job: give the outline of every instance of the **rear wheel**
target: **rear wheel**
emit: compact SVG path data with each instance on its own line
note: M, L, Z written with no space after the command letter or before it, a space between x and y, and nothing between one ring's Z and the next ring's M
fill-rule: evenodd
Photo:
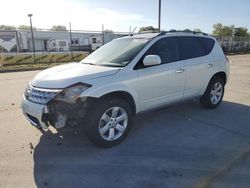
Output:
M124 140L128 133L131 126L132 116L132 111L130 105L125 101L121 99L116 98L112 99L103 100L95 107L88 112L87 122L86 126L85 126L88 138L94 143L99 146L104 147L111 147L119 143Z
M208 85L206 90L204 94L200 99L200 101L203 107L210 109L214 109L214 108L218 107L222 100L224 95L224 87L225 83L224 83L223 79L216 77L212 79Z

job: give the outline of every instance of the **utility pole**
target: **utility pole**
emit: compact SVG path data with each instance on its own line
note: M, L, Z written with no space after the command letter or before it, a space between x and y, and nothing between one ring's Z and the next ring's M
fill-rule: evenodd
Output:
M72 37L71 26L71 22L69 23L70 35L70 46L71 58L73 61L73 57L72 46Z
M160 33L161 30L161 0L159 0L159 4L158 15L158 29Z
M104 24L102 24L102 40L103 46L105 44L104 41Z
M30 27L32 40L33 52L33 62L36 63L35 54L35 48L34 37L32 23L32 18L30 17L34 16L32 14L28 14L28 16L30 19Z

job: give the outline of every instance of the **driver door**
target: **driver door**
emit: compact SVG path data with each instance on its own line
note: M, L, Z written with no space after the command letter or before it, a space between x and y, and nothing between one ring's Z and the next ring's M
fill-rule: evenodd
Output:
M157 107L179 100L183 98L184 91L185 77L185 64L181 61L179 61L179 52L177 44L177 41L175 37L168 37L159 40L152 45L143 57L139 64L140 65L137 71L139 71L139 81L138 85L140 102L140 107L141 111ZM158 55L161 59L161 65L151 66L147 67L143 66L143 58L147 55Z

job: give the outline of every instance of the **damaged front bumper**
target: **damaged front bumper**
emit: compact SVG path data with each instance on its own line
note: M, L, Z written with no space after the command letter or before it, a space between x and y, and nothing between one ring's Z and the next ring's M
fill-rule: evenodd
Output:
M84 100L80 100L77 102L73 104L66 103L62 101L51 100L51 101L46 104L38 104L27 100L25 96L23 96L22 104L21 106L24 114L30 123L34 126L40 129L47 131L49 126L53 126L54 128L59 129L64 127L73 128L78 127L82 122L85 116L86 112L86 101Z
M42 121L42 119L44 112L45 105L35 103L31 102L25 98L24 94L21 106L22 109L24 114L30 123L34 126L40 129L47 130L48 130L48 127L45 122Z

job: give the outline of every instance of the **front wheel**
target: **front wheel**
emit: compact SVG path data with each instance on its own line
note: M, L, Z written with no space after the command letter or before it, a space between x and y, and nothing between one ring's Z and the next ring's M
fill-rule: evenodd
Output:
M94 108L88 113L87 123L85 127L86 129L87 135L90 140L97 145L103 147L111 147L119 143L124 140L128 133L130 129L132 121L132 111L130 105L125 101L121 99L116 98L112 99L103 100Z
M210 109L214 109L214 108L218 107L222 100L224 95L224 85L225 85L224 81L220 78L215 77L215 78L212 79L208 85L206 90L204 94L200 99L200 101L203 107Z

